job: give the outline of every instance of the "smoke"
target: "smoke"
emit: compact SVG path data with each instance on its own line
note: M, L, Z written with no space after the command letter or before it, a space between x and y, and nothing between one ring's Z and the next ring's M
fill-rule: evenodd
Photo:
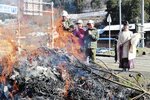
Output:
M6 4L15 5L18 3L15 3L19 0L0 0L1 5L2 4Z

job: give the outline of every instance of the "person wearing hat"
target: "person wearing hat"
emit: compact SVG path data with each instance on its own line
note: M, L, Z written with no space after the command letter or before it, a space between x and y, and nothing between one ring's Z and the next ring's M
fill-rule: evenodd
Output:
M86 57L89 58L90 61L95 61L96 59L96 55L97 41L99 37L98 31L97 30L94 26L94 21L93 20L89 20L87 24L87 28L88 28L85 33L86 35L84 40L86 51Z
M79 43L81 47L80 48L80 49L83 53L84 49L84 42L85 32L85 28L83 26L83 21L82 20L78 20L76 23L77 26L73 32L73 34L79 38Z
M129 49L130 51L131 42L130 42L132 35L133 37L133 32L129 30L129 25L128 21L124 21L126 22L123 22L123 29L121 33L119 33L117 47L119 52L118 53L119 57L118 55L119 61L119 68L121 68L124 70L122 71L130 70L128 69L133 68L133 62L128 59Z
M71 19L70 20L69 15L67 11L63 10L62 15L62 23L63 29L69 31L71 26L72 27L73 27L73 23Z

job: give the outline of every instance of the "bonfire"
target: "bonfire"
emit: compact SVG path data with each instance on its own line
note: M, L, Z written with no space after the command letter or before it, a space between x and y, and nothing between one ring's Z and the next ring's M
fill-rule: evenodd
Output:
M71 32L64 31L61 25L61 18L56 25L56 30L55 30L58 34L58 38L55 38L54 43L54 48L52 49L44 45L33 50L32 51L27 48L21 50L21 54L18 56L18 47L13 40L6 41L10 45L9 49L9 53L2 56L0 63L0 100L10 100L8 99L15 100L127 100L131 98L141 100L145 99L146 100L150 99L150 95L149 91L139 84L133 83L128 80L118 76L113 70L109 69L98 64L98 62L94 63L87 64L84 60L84 54L80 50L80 46L78 42L78 38L74 36Z

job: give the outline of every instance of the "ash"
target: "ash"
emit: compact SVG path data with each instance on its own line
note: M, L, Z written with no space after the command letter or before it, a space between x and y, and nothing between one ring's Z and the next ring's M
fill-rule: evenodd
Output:
M1 99L0 100L10 100L8 99L17 100L127 100L128 98L136 95L140 93L136 91L128 88L126 88L121 86L110 82L111 81L104 80L102 77L108 77L104 69L99 66L95 64L88 64L88 65L69 54L64 50L50 49L45 47L41 47L31 53L27 53L27 55L19 58L19 59L14 65L13 74L9 77L7 78L7 82L5 85L1 83L0 86L0 95ZM14 83L16 83L17 87L17 89L14 88ZM113 77L112 78L113 80L117 80L117 78ZM14 96L10 96L11 93Z

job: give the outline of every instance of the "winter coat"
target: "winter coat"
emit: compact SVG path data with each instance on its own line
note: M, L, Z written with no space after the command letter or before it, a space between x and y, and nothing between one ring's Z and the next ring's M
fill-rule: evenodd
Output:
M79 42L82 47L84 44L85 31L85 29L81 28L76 28L74 32L72 33L79 38Z
M85 34L86 35L84 39L85 48L97 48L97 41L99 37L99 36L98 32L96 28L92 28L94 29L87 29L87 32L86 30Z
M117 46L119 50L119 48L122 44L123 48L123 52L122 50L123 54L122 52L122 58L128 58L129 51L131 44L130 40L133 34L133 32L129 31L124 31L120 33L119 33Z

